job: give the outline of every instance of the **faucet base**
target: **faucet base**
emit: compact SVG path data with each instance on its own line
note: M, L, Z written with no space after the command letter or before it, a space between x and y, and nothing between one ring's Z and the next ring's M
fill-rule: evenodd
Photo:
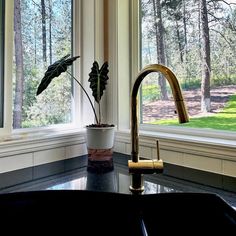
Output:
M133 194L142 194L142 193L144 190L144 186L142 186L139 188L133 188L133 186L130 186L129 189L132 193Z
M132 173L131 176L131 184L129 188L132 193L135 194L141 194L144 190L143 175L144 174L140 174Z

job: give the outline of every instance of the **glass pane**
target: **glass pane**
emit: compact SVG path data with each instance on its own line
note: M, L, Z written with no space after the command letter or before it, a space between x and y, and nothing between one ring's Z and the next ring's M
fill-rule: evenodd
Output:
M72 81L69 75L64 73L52 81L47 90L38 96L36 96L36 90L48 66L67 54L71 54L72 48L72 0L15 0L14 15L14 42L15 48L13 70L14 70L13 79L13 127L18 128L37 127L55 124L63 124L72 122L72 98L71 94L72 88Z
M4 110L4 21L5 15L4 4L4 0L0 0L0 128L4 127L3 126Z
M218 129L236 131L236 39L236 30L235 26L236 18L236 6L234 0L219 1L185 0L167 1L155 0L151 1L147 0L140 0L141 30L141 64L143 68L145 65L155 63L162 64L170 68L174 73L179 81L190 117L190 122L180 125L186 127ZM171 92L169 88L167 80L163 79L160 75L153 73L143 81L141 91L141 122L146 124L179 125Z

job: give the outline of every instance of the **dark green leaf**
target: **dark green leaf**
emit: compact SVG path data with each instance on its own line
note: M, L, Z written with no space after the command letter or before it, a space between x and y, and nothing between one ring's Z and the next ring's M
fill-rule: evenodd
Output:
M66 71L68 67L68 66L72 65L72 64L79 56L68 58L70 55L68 54L48 67L47 71L46 71L42 80L38 87L37 92L36 94L38 95L44 91L48 86L51 82L53 78L58 77L61 73Z
M108 68L108 62L104 62L104 63L100 69L97 61L95 61L92 66L91 71L89 74L89 76L90 88L91 88L93 92L92 94L95 99L96 102L99 103L103 94L103 92L106 88L107 80L109 79L108 75L107 75L109 71Z

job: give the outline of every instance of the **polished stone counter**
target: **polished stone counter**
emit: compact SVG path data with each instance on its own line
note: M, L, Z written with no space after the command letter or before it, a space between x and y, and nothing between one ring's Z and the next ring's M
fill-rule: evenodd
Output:
M127 155L119 153L114 153L113 158L113 164L114 168L110 172L110 167L106 168L98 168L93 171L87 171L87 156L76 158L63 163L65 172L51 175L49 171L56 169L51 165L44 165L36 170L37 174L44 177L29 181L6 188L2 189L0 193L24 191L53 190L84 190L132 194L129 190L130 180L127 164L130 157ZM196 183L197 182L182 180L184 179L174 178L168 175L165 170L163 174L144 175L144 194L169 193L187 192L198 193L213 193L222 197L227 203L236 208L236 193ZM55 164L59 167L59 162ZM72 167L76 166L76 168Z
M207 233L222 233L222 235L236 235L236 212L233 207L235 196L231 193L166 176L165 174L149 175L144 176L145 192L141 195L132 195L129 190L130 180L127 165L127 155L114 154L114 170L99 169L91 171L87 170L87 157L80 158L80 167L60 174L50 176L7 188L1 191L0 198L0 214L1 229L11 235L17 228L17 233L25 235L37 233L42 235L46 232L55 235L63 232L67 235L136 235L161 235L166 234L189 235L196 234L203 235Z

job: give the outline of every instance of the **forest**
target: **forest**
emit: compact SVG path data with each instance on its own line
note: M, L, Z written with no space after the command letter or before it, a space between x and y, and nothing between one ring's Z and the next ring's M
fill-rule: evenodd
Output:
M13 78L14 90L13 99L14 103L13 108L13 128L20 128L46 126L51 124L70 123L72 118L72 82L69 76L65 75L60 76L55 82L53 88L49 88L44 95L36 97L36 89L48 66L63 56L71 54L72 48L72 0L14 0L14 47L13 70Z
M220 89L226 86L230 86L230 93L236 93L236 74L236 5L235 1L226 0L141 0L141 42L142 48L141 52L142 60L142 66L152 63L158 63L168 66L176 75L184 91L192 91L199 90L201 98L199 112L204 113L208 113L212 111L211 101L212 99L211 91L216 88ZM145 118L148 104L158 99L164 101L170 99L169 86L160 74L157 80L155 76L150 77L143 86L142 91L143 99L143 121Z
M229 96L236 93L236 4L234 0L140 0L140 37L141 67L153 63L163 64L172 69L178 79L185 94L193 94L198 91L198 107L199 113L212 113L214 109L214 100L216 96L224 105L228 100L223 99L225 89L230 89ZM37 87L46 70L48 65L67 54L72 54L72 0L14 0L14 47L13 70L13 83L14 87L13 98L13 128L20 128L35 127L68 123L72 121L73 105L73 85L71 79L66 74L58 78L43 96L35 96ZM159 74L158 78L152 76L143 83L141 93L141 109L143 121L149 123L163 117L157 117L157 101L165 106L171 99L170 88L163 77ZM191 104L189 104L189 113L193 114Z

